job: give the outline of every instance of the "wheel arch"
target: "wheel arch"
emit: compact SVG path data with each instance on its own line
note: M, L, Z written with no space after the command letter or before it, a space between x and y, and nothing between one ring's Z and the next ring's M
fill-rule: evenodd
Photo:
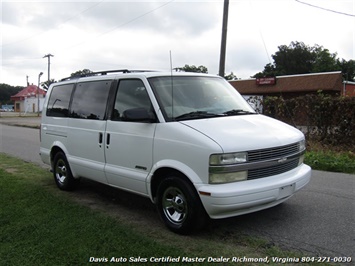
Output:
M50 158L51 164L53 167L53 163L55 155L59 152L61 152L65 154L65 153L61 147L57 146L53 146L50 153Z
M60 142L54 142L50 152L50 160L52 169L53 169L54 159L56 155L58 152L62 152L66 157L68 161L68 163L71 169L72 174L74 178L80 178L75 172L71 166L70 163L70 161L68 157L68 152L64 145Z
M63 152L67 157L67 150L62 142L58 141L54 141L50 151L50 159L52 164L53 162L53 160L55 156L58 152Z
M155 202L158 187L162 180L170 176L174 175L185 180L194 190L198 196L198 192L195 185L194 184L195 181L200 180L197 175L193 172L192 176L190 171L182 171L176 168L169 166L162 166L154 171L154 172L150 179L149 186L149 194L152 201Z

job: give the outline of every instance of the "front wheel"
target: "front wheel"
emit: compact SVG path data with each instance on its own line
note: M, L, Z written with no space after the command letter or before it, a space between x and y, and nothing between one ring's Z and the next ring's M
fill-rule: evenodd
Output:
M75 189L78 185L80 180L73 177L66 157L63 152L59 152L55 155L54 160L53 169L53 173L56 184L57 185L59 189L69 191Z
M201 228L204 224L206 220L206 213L194 188L182 177L177 175L169 177L163 180L158 187L156 203L158 212L165 225L172 231L181 234L186 234L190 233L198 227Z

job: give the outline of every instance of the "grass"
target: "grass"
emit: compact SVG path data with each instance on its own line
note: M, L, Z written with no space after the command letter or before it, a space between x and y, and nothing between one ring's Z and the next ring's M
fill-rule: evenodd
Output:
M329 146L325 147L322 146L318 143L309 141L307 151L305 155L305 163L311 166L315 170L319 170L326 171L347 173L351 174L355 174L355 157L354 148L334 147Z
M0 265L8 265L12 266L23 265L91 265L90 260L107 259L107 263L93 263L97 265L111 264L110 260L114 257L116 265L123 265L117 262L121 257L127 260L124 265L137 265L128 261L138 258L145 259L167 257L176 258L180 257L197 258L220 257L230 258L234 257L261 258L269 257L272 266L271 257L301 257L305 255L290 251L285 251L263 239L246 235L239 231L228 232L224 230L216 231L214 235L206 234L191 236L179 236L168 231L137 224L133 225L101 211L91 209L83 204L79 204L73 201L69 193L60 192L55 186L50 173L39 167L0 153ZM197 265L194 263L183 263L180 258L179 262L172 265ZM167 265L167 263L148 263L148 265ZM243 265L260 265L260 263L243 263ZM208 265L226 265L223 263L208 263ZM207 263L199 263L199 266Z
M305 159L305 163L311 166L313 169L318 170L347 173L351 174L355 174L355 155L350 153L341 153L317 151L311 151L306 153Z
M44 178L48 178L47 173L35 166L1 156L0 182L0 249L1 265L84 265L89 262L90 257L104 257L108 258L124 256L128 258L137 256L146 257L171 255L176 257L182 254L194 257L194 253L189 253L172 246L162 244L140 234L117 222L112 218L71 202L67 199L56 196L42 186L46 184ZM37 176L40 183L34 181Z

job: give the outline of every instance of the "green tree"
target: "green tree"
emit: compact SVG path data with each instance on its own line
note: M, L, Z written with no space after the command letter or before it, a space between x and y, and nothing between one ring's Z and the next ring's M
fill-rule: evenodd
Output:
M71 74L70 77L76 77L85 76L91 73L92 73L94 72L88 69L82 69L84 70L79 70Z
M314 60L314 56L310 47L305 45L303 42L293 42L288 46L284 45L278 46L279 50L272 57L274 61L275 71L276 69L276 75L303 74L306 73L311 73L312 65Z
M194 65L188 65L186 63L184 67L181 67L173 68L177 71L191 72L204 73L208 73L208 71L207 67L201 65L198 67L197 67Z
M0 105L5 104L11 104L11 96L12 96L16 94L24 88L20 86L13 87L15 86L7 85L9 84L0 83Z
M276 71L275 66L272 64L271 63L267 64L264 68L264 71L258 73L251 77L257 78L268 77L273 77L277 75L278 75Z
M238 79L236 75L232 72L231 73L227 75L226 74L224 78L227 80L237 80Z
M302 74L324 72L337 71L341 70L345 79L352 81L355 77L355 61L350 59L349 63L345 60L340 61L337 57L337 53L330 53L328 49L326 49L322 46L317 45L317 44L312 47L306 45L302 42L291 42L291 45L282 45L278 47L279 50L274 54L272 56L274 62L267 64L262 72L257 73L252 77L256 78L273 76L277 76L298 74Z
M44 90L48 90L48 89L51 84L57 82L53 79L52 78L49 82L48 80L46 81L41 83L41 85Z
M337 63L343 74L343 79L347 81L355 81L355 60L351 60L347 61L343 59L341 60L337 60Z
M313 73L326 72L331 71L342 70L341 69L338 64L337 59L337 54L335 53L331 54L328 49L323 48L322 46L317 45L311 49L314 56L314 61L312 65L312 69L311 72Z

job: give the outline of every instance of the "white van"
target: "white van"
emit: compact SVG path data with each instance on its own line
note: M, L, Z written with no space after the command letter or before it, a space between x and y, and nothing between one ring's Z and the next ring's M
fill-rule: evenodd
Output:
M188 233L202 225L207 217L218 219L254 212L274 206L288 199L310 181L311 168L303 163L305 148L305 137L300 131L284 123L256 113L233 87L221 77L203 74L178 72L173 73L119 70L93 73L86 77L68 78L50 86L46 97L42 116L40 153L43 161L51 165L57 186L63 190L73 190L78 184L81 177L86 178L148 197L155 203L159 214L169 229L178 233Z

